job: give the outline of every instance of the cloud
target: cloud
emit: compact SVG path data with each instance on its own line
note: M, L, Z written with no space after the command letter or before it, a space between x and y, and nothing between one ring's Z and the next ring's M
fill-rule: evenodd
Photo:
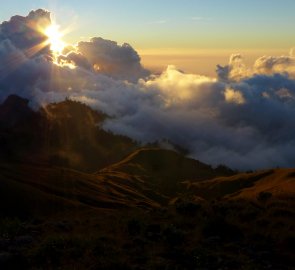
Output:
M14 16L8 21L3 22L0 27L0 41L8 40L17 48L23 50L26 54L30 55L35 47L34 54L43 54L50 51L48 47L40 47L40 51L35 46L42 43L46 40L46 36L39 31L39 29L43 29L50 24L50 13L44 10L40 9L35 11L31 11L27 17L19 16Z
M30 100L30 105L36 108L50 102L63 100L69 98L83 102L97 110L103 111L111 117L103 123L103 128L115 133L126 135L142 143L161 141L168 141L187 150L191 156L213 165L224 164L233 168L246 169L268 168L278 166L293 167L295 163L295 93L294 60L292 55L277 57L265 56L258 59L252 67L246 67L240 54L231 55L228 66L217 66L217 79L195 74L187 74L179 70L174 66L169 66L162 74L146 76L150 73L140 65L140 58L136 51L128 44L119 45L115 42L98 38L67 48L64 55L57 58L57 64L53 62L47 50L31 55L26 53L30 48L27 39L28 33L32 34L30 29L20 31L18 39L24 42L16 44L14 34L17 28L11 27L2 35L3 24L1 24L0 53L0 100L2 101L10 94L17 94ZM39 21L43 15L47 18L47 13L38 12L28 16ZM34 47L43 39L36 38L30 45ZM30 19L26 17L20 20L26 22Z
M284 56L263 56L257 59L254 64L252 68L248 68L244 63L242 55L236 54L231 55L228 65L224 66L217 65L217 75L219 80L226 81L238 81L245 78L253 76L257 74L271 75L277 73L284 73L291 77L295 79L295 57L291 54Z
M112 77L116 79L127 80L135 82L140 78L147 77L150 73L145 69L143 68L140 62L140 58L138 54L129 44L125 43L120 46L116 42L95 37L97 38L93 38L88 42L83 41L78 43L77 49L80 53L84 55L87 59L95 68L99 73L105 74Z
M260 74L265 74L282 73L286 73L295 78L295 57L291 55L289 56L282 56L278 57L268 56L264 56L256 60L254 67L255 71Z
M70 51L65 55L61 55L57 58L57 62L61 65L72 65L77 67L81 67L87 70L93 70L93 66L83 54L75 52L76 51Z
M225 91L225 100L228 102L230 102L238 104L244 104L245 102L245 100L242 93L239 91L237 91L231 88L227 88Z
M229 63L228 65L224 66L217 65L217 70L216 70L219 80L227 82L230 81L237 81L250 75L251 71L247 69L245 64L244 63L243 58L241 54L232 54L230 58Z
M123 114L119 113L117 117L105 123L105 128L137 139L141 141L150 141L166 139L189 150L192 156L215 165L222 163L238 169L263 168L277 166L293 166L295 157L291 150L295 145L295 125L292 119L295 115L294 104L295 85L293 80L284 75L257 75L236 83L229 84L204 78L196 75L184 74L170 67L165 73L158 77L144 83L144 89L149 93L153 92L158 99L154 100L147 99L143 95L138 101L141 106L133 108ZM174 81L175 87L171 87Z

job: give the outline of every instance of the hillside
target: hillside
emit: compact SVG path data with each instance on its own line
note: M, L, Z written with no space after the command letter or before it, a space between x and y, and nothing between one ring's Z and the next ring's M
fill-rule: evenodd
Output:
M137 151L118 163L94 174L84 173L60 167L31 164L0 164L0 269L29 269L33 268L52 269L58 268L65 269L76 267L80 269L160 269L169 265L181 269L267 269L290 269L294 262L292 254L295 236L294 231L294 201L294 170L275 170L202 180L191 181L179 185L185 177L198 173L198 169L192 166L190 174L181 174L181 169L191 163L208 169L208 175L213 176L214 170L208 166L184 158L184 166L171 170L180 176L180 182L174 181L174 187L189 185L182 191L178 190L161 193L163 172L153 169L154 163L149 159L156 151L160 157L162 150L150 149ZM165 164L173 169L175 158L178 154L164 150L162 157L167 155L172 159ZM201 171L204 178L206 170ZM153 179L153 183L148 183L149 179ZM136 171L136 176L130 173Z
M214 169L208 165L186 157L174 151L155 148L142 148L129 155L121 161L105 168L98 173L105 173L126 173L141 179L148 187L148 188L168 197L174 196L179 193L185 192L186 188L184 182L188 180L192 180L197 182L202 180L214 178L218 176L232 175L235 173L229 169L226 170L222 169Z
M56 165L81 170L87 172L91 172L120 160L124 156L137 148L137 144L128 138L103 131L99 126L106 116L93 110L81 103L68 100L60 103L50 104L45 107L35 111L30 108L28 100L12 95L0 106L0 149L1 147L0 159L5 161L30 162L40 161L47 164Z
M67 100L63 102L49 105L37 111L31 109L27 100L11 95L0 107L0 269L106 269L127 270L182 269L186 270L203 269L291 269L294 264L295 229L295 169L274 169L249 173L239 173L222 166L216 168L185 156L179 152L151 147L140 148L130 139L101 130L100 125L107 116L92 110L83 104Z
M206 199L226 199L237 200L239 199L256 200L260 198L261 194L270 194L269 196L292 198L295 192L295 169L277 169L273 170L269 170L251 173L242 173L227 177L219 177L211 180L191 183L190 188L193 193Z
M186 158L173 151L146 148L135 151L120 162L101 170L94 174L79 171L50 165L43 163L0 163L0 172L1 182L0 196L1 214L13 213L21 216L48 215L54 214L58 209L62 212L82 209L89 207L99 209L112 209L137 207L147 209L157 208L161 205L167 205L171 198L183 192L187 192L182 180L196 178L203 179L222 175L209 166L197 161Z
M74 212L78 212L88 208L93 209L115 209L135 207L142 207L147 208L160 207L157 203L148 198L137 189L132 188L127 182L130 176L117 176L117 185L108 180L106 176L89 174L76 171L70 169L55 167L49 167L42 165L6 164L0 164L0 215L12 215L21 217L44 216L52 215L57 213Z

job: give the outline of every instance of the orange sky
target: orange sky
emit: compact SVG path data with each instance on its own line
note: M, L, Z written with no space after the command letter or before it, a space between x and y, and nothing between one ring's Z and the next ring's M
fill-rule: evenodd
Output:
M153 70L160 71L165 69L169 65L175 65L177 68L189 73L195 73L203 75L211 76L215 76L216 64L225 65L228 63L230 55L235 53L239 53L243 55L244 59L246 65L250 66L254 63L256 59L264 55L277 56L283 55L287 55L291 52L285 49L269 50L252 50L246 49L230 50L185 50L179 51L175 49L157 49L141 50L139 49L138 51L141 57L143 65L148 68Z

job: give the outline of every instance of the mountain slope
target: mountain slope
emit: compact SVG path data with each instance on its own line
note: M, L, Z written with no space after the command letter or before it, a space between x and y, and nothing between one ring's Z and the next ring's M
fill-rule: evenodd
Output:
M178 152L156 148L137 149L137 145L129 139L106 132L98 127L106 116L96 112L81 103L69 101L49 105L38 111L31 110L26 100L12 95L0 108L0 269L7 269L214 269L291 269L294 264L295 169L281 169L247 173L238 173L222 166L215 169L210 166L186 157Z
M207 199L227 198L228 199L247 199L251 200L259 198L259 194L268 193L278 197L282 196L291 197L295 195L295 169L278 169L274 170L270 170L258 172L237 174L229 177L220 177L206 181L191 183L190 188L194 194L201 196Z
M164 151L143 149L132 154L114 166L112 171L109 167L94 174L84 173L69 169L39 164L0 164L0 259L0 269L58 268L65 269L71 268L88 269L92 266L99 270L103 264L105 269L162 269L168 265L182 269L290 269L294 262L293 250L294 244L294 183L295 169L276 170L214 178L210 180L194 181L182 192L160 194L161 184L156 185L156 180L164 176L159 167L155 169L150 159L156 151L160 157L168 156L167 169L171 168L171 173L181 173L180 168L190 168L185 165L175 168L175 158L179 154ZM160 198L167 199L182 194L186 199L161 207L157 202ZM203 196L204 200L190 200L190 194ZM149 175L154 176L154 184L149 184ZM195 172L191 167L191 173L182 176L193 176ZM2 261L8 253L9 257L6 261ZM271 197L262 192L271 192ZM185 164L192 161L184 159ZM211 169L207 173L215 174ZM201 173L205 177L206 169ZM138 174L132 176L131 171Z
M196 177L200 179L211 178L219 175L217 171L206 165L194 160L186 158L173 151L146 148L134 152L121 161L94 174L82 172L61 167L51 166L45 163L0 163L0 204L2 213L17 213L23 215L55 214L53 212L77 211L88 207L99 209L114 209L136 207L149 209L158 207L162 204L167 204L171 198L182 192L185 192L185 185L181 182L186 179L192 179Z
M189 180L200 181L206 179L210 179L218 176L231 175L235 173L229 169L226 170L222 169L214 169L210 166L195 160L186 157L174 151L155 148L142 148L129 155L121 161L102 170L98 173L126 173L134 176L140 179L147 189L150 189L167 197L174 196L179 193L184 192L186 188L183 182Z
M149 208L158 207L158 204L124 182L128 181L128 176L119 176L120 185L116 185L111 182L104 176L85 173L63 168L43 166L41 165L0 164L0 214L28 216L33 215L49 215L59 212L76 211L89 208L104 209L115 209L135 207L142 207Z
M9 96L5 102L0 107L0 160L8 161L29 162L41 161L48 164L61 166L88 172L91 172L120 160L124 156L137 148L137 144L129 138L109 133L100 128L101 123L107 117L103 114L95 111L81 103L68 100L54 104L50 104L43 108L37 111L33 111L29 106L28 100L15 96Z

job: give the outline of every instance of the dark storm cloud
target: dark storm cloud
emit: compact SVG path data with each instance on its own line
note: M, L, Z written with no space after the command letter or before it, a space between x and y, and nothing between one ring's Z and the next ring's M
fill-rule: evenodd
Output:
M252 169L279 166L295 166L295 72L294 56L269 57L265 56L258 59L252 68L246 67L240 54L232 55L227 66L217 68L217 79L181 72L171 65L162 74L146 77L148 73L140 64L140 58L135 50L128 44L120 46L115 42L96 37L89 42L80 42L78 46L69 46L64 55L55 60L60 64L55 64L47 52L31 55L26 54L31 46L36 46L42 39L38 33L32 33L32 28L26 26L28 21L43 21L48 19L48 14L42 10L30 13L29 17L18 17L0 25L1 32L0 43L0 98L2 102L9 94L16 94L30 99L30 104L35 107L54 101L59 101L69 98L81 101L95 109L103 111L112 117L103 124L104 129L129 136L140 142L168 141L187 149L191 156L214 165L222 163L234 168L243 169Z

